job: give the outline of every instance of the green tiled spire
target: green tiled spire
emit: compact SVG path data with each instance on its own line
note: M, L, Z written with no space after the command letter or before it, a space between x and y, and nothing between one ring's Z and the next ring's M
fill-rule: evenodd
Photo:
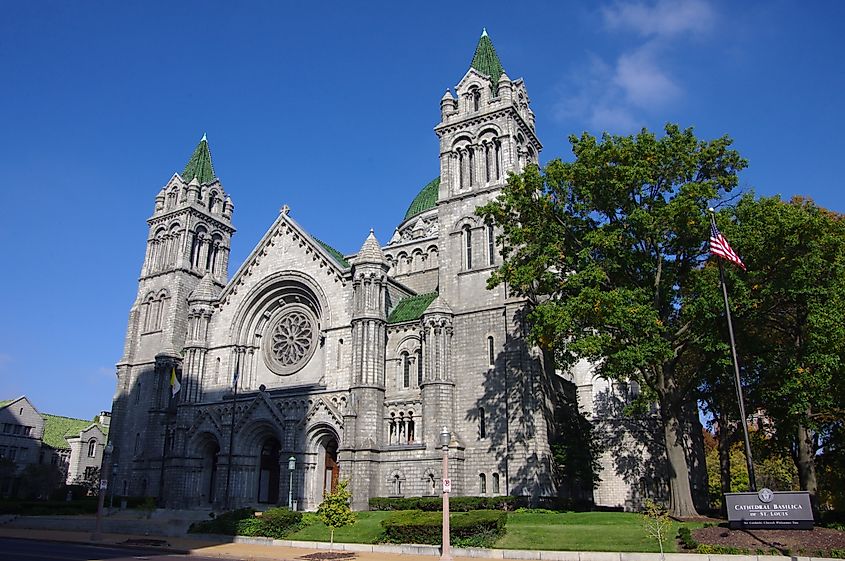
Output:
M494 47L489 37L485 28L479 40L470 66L483 74L490 76L493 84L498 84L499 79L504 72L503 67L497 55Z
M182 178L187 182L189 182L196 177L201 184L208 183L212 181L216 176L213 168L210 151L205 133L204 133L202 138L192 155L182 174Z

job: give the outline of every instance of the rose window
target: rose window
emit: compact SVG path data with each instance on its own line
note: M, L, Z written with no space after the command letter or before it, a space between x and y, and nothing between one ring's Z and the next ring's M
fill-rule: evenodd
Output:
M265 349L265 356L271 368L278 374L290 374L301 368L310 359L315 347L317 326L313 315L306 309L297 307L283 313L275 322L269 331Z

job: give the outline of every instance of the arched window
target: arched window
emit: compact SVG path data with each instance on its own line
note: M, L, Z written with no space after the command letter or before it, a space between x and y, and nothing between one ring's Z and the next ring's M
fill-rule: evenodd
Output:
M137 454L140 452L140 437L141 437L140 433L136 433L135 437L134 448L134 453Z
M469 146L468 150L469 180L469 185L471 186L475 184L475 171L474 152L474 148L470 147Z
M89 440L88 447L88 457L92 458L96 456L96 449L97 441L93 438Z
M479 431L479 435L481 439L486 438L486 425L485 412L484 408L478 408Z
M477 88L473 88L470 90L470 94L472 101L472 106L474 111L479 111L480 107L481 97L480 90Z
M338 344L337 351L336 364L336 368L340 370L342 359L343 350L343 346L344 342L343 339L339 339Z
M423 382L423 366L422 353L422 349L418 349L416 352L417 368L417 385L421 386Z
M492 266L495 264L495 237L494 228L493 224L488 224L486 225L488 264Z
M487 336L488 357L489 365L492 366L495 364L495 351L494 340L493 336Z
M498 180L500 179L501 169L501 145L498 140L494 140L494 153L495 175L495 179Z
M429 494L433 496L437 494L436 491L436 479L433 473L428 475L428 480Z
M402 386L404 388L410 388L410 365L409 354L406 350L401 353L402 373L403 371Z
M480 493L481 495L485 495L487 493L486 476L485 474L481 473L479 476Z
M492 476L492 493L495 494L499 494L500 492L500 478L498 473L493 473Z
M491 180L491 149L489 144L485 142L484 146L485 168L485 180L488 184Z
M466 175L464 171L464 165L465 161L464 152L461 148L458 151L458 185L460 189L464 188L466 184Z
M470 226L468 225L463 227L464 249L464 255L465 269L467 270L472 269L472 234Z

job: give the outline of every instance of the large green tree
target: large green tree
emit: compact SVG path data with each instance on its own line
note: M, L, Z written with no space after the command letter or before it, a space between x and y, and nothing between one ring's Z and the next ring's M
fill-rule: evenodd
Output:
M845 218L800 198L786 202L777 197L757 198L748 193L736 205L722 211L718 217L720 227L747 265L747 272L726 267L726 281L730 291L743 376L751 399L771 421L772 444L780 445L791 454L798 472L800 487L815 496L817 490L816 459L832 441L832 435L845 416L845 321ZM716 266L702 270L701 312L708 311L724 321L716 304L721 298L718 286Z
M645 130L634 136L570 137L574 162L552 161L542 170L529 166L522 174L511 176L498 199L479 209L479 214L501 229L497 241L505 260L490 277L491 287L506 282L511 292L527 299L532 340L555 355L556 363L565 367L581 357L595 361L599 375L612 379L636 380L659 403L669 474L671 515L686 517L696 515L683 443L684 410L694 400L695 370L685 359L694 335L683 308L686 287L706 256L708 232L706 210L711 201L719 198L737 186L737 173L747 165L727 136L709 141L698 140L692 131L668 124L662 137Z

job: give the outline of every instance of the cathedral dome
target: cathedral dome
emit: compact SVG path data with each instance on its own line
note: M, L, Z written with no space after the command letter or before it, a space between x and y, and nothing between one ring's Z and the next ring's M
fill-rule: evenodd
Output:
M440 182L439 176L424 186L411 203L404 217L403 222L412 217L431 209L435 208L438 199Z

